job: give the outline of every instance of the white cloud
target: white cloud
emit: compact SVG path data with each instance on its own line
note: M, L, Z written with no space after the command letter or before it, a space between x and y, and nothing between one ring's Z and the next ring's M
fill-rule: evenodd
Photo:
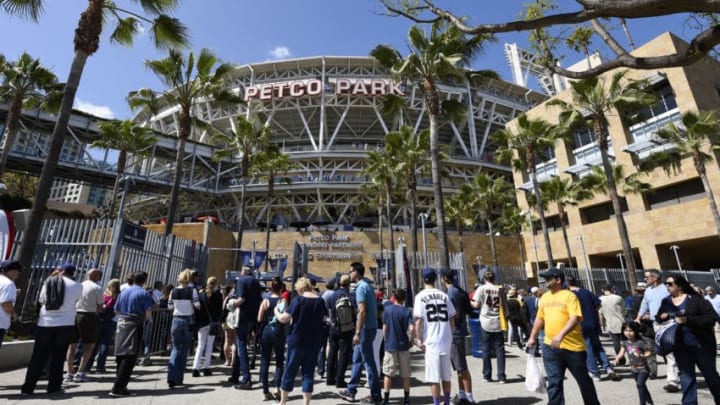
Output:
M269 53L273 60L284 59L288 58L292 55L290 51L287 47L283 46L279 46L267 52Z
M109 106L95 105L89 102L84 101L76 98L74 108L81 111L91 114L98 117L111 119L115 117L114 113Z

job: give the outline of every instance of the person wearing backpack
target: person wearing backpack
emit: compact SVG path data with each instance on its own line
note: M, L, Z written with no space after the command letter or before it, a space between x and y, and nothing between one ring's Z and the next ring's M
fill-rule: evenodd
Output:
M329 298L327 303L330 311L330 319L329 346L326 375L326 385L334 385L340 388L346 388L345 375L352 358L353 344L352 342L355 330L356 312L355 304L352 299L349 291L351 281L349 275L345 274L340 277L339 287Z

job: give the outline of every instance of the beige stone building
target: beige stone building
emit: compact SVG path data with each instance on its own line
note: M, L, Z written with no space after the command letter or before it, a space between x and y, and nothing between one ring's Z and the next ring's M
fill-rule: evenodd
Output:
M678 269L675 252L684 270L720 268L720 240L700 179L689 156L682 159L682 173L668 176L661 168L640 179L652 185L652 192L624 195L624 214L636 263L639 268ZM608 113L610 145L609 155L614 156L614 164L623 166L626 176L636 171L636 166L651 154L663 148L672 148L672 144L660 145L652 135L670 122L678 122L682 113L689 111L714 110L720 106L720 64L708 57L692 66L629 72L628 77L647 79L658 97L658 103L643 113L647 118L643 123L627 126L616 113ZM568 207L568 232L573 262L583 267L586 260L590 267L620 268L623 259L621 246L610 200L607 195L596 195L594 199L581 202L577 207ZM555 176L570 178L582 176L593 166L600 164L600 154L590 131L576 131L569 140L556 142L553 159L536 166L540 182ZM664 55L686 48L687 44L670 33L665 33L635 51L636 56ZM552 251L556 262L568 262L557 211L552 205L546 212ZM526 229L524 236L528 261L525 268L534 270L536 259L543 268L546 260L545 245L537 222L534 237ZM541 104L527 112L530 118L543 118L552 123L558 123L559 109ZM524 194L529 188L529 175L515 171L514 176L519 204L527 212L528 206ZM707 166L709 182L717 199L720 191L720 170L716 159ZM570 90L555 96L571 102ZM534 251L534 243L537 248L537 260ZM508 127L515 129L513 120ZM610 78L613 71L603 75Z

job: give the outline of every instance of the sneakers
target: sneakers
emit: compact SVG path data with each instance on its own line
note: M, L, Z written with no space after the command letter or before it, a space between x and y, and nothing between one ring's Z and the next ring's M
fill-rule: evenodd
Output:
M212 371L209 369L203 369L202 373L204 377L205 376L212 376Z
M236 389L243 390L250 390L252 387L252 381L249 380L245 382L241 382L233 387Z
M269 392L264 392L263 395L264 401L271 401L275 400L275 398L273 394Z
M338 392L338 396L343 399L349 402L355 402L355 393L353 393L346 389Z
M499 379L498 382L500 384L505 384L507 383L506 379Z
M596 375L590 374L590 376L594 382L599 382L601 381L601 377L598 375Z
M89 382L90 380L84 372L79 372L75 374L72 381L76 383L80 383Z
M619 379L617 375L614 371L615 370L610 369L607 373L609 379L613 381L618 381Z
M73 382L74 378L74 376L72 373L68 373L66 372L62 381L66 383Z
M195 377L200 377L201 375L199 370L195 369L193 369L192 372L192 376Z
M665 392L673 393L678 392L680 391L679 387L676 384L670 383L664 386L663 385L663 390L667 391Z
M113 397L127 397L135 395L133 394L129 391L127 389L123 389L121 390L114 391L116 390L114 390L109 393L110 396Z
M364 397L366 398L361 399L360 403L363 404L381 405L383 401L381 399L375 400L370 396Z

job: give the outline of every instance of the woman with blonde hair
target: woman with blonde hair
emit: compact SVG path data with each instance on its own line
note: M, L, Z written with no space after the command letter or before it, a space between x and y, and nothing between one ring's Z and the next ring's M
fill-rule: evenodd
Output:
M286 405L289 393L293 390L294 382L297 373L301 368L302 380L303 404L309 405L313 390L313 376L322 342L322 331L328 314L324 301L315 292L309 279L303 277L297 280L295 287L297 295L286 312L280 312L279 307L275 307L274 313L278 321L284 324L291 323L290 330L287 339L288 356L287 363L282 379L280 405Z
M227 317L230 313L225 309L228 301L232 297L233 285L226 285L223 289L223 300L222 327L224 334L223 352L225 359L224 366L234 366L236 355L236 346L235 348L236 334L235 330L227 321Z
M171 327L172 347L169 363L167 381L169 388L184 384L184 375L187 357L191 341L191 324L195 309L200 309L200 304L197 290L193 287L188 286L191 280L192 270L186 268L178 276L177 280L178 286L171 291L168 303L168 308L173 310L173 315Z
M120 280L115 278L110 280L107 285L103 295L103 304L102 309L98 316L98 329L97 331L98 341L96 373L106 373L105 367L109 349L116 327L116 316L114 310L115 304L120 293ZM88 369L92 364L92 358L89 362Z
M285 327L278 320L274 313L275 308L279 305L278 311L284 312L284 302L280 294L283 288L282 280L278 277L274 277L270 285L270 294L265 296L260 306L257 319L259 324L266 324L262 331L261 344L261 356L260 379L262 384L264 400L268 401L281 398L275 398L270 392L268 379L270 360L274 351L275 362L276 364L273 385L279 394L281 380L284 368L284 354L286 338L285 333Z
M207 281L206 287L199 297L201 306L197 316L198 328L198 342L193 364L193 377L199 377L201 368L204 376L209 376L213 373L209 370L215 338L220 332L220 321L222 310L222 295L218 288L218 282L216 277L209 277Z

